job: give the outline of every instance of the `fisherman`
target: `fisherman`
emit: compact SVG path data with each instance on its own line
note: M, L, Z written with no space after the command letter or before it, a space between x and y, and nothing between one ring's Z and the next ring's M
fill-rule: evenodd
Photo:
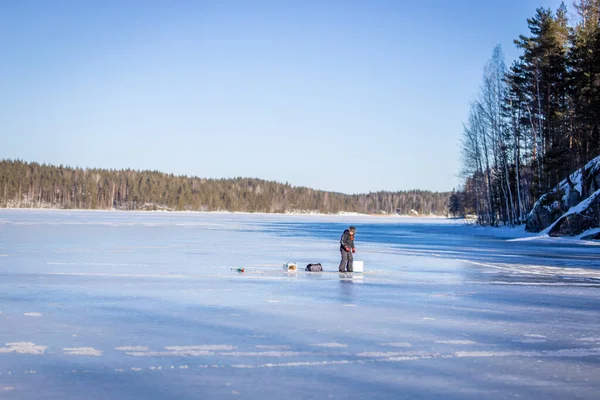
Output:
M339 272L353 272L353 255L356 251L354 244L354 238L356 230L355 226L351 226L344 231L341 237L340 242L341 261L339 267Z

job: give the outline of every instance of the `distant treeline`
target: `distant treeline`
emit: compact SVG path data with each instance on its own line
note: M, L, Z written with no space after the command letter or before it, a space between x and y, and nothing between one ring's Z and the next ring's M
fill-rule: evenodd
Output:
M375 214L410 214L413 210L422 215L447 215L450 193L444 193L417 190L398 192L380 192L357 195L351 195L317 190L253 178L215 179L181 176L153 171L87 169L31 163L15 160L1 160L0 165L0 207L21 208L104 209L137 210L228 211L278 213L291 212L311 212L328 213L353 212Z

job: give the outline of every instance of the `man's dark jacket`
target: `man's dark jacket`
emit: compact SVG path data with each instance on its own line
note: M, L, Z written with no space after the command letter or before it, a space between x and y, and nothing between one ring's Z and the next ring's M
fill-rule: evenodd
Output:
M350 234L350 232L347 228L343 233L340 240L340 250L344 250L345 252L345 247L348 247L351 251L354 246L354 240Z

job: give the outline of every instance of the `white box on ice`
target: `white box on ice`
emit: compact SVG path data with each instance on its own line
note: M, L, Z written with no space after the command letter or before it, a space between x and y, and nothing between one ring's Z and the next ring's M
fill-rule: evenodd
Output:
M354 260L353 263L353 272L358 272L362 273L364 269L364 262L362 261L358 261Z
M292 262L287 262L289 263L283 264L283 270L289 272L295 272L297 271L297 267L296 263Z

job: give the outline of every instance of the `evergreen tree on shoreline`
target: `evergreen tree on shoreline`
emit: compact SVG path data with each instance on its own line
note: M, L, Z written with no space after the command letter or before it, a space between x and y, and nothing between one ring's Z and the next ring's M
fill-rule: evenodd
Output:
M600 0L578 0L575 5L578 17L574 24L569 25L567 9L564 3L554 12L549 9L539 8L533 18L527 19L530 35L521 35L514 43L522 53L503 76L505 86L493 84L489 64L497 65L498 53L496 49L485 70L483 84L478 99L471 108L468 122L464 127L462 143L462 175L465 179L463 198L475 201L465 201L466 212L476 214L480 223L491 225L512 225L525 223L529 212L538 199L579 168L585 181L585 164L600 153ZM490 94L502 91L499 114ZM590 193L581 193L583 199Z

